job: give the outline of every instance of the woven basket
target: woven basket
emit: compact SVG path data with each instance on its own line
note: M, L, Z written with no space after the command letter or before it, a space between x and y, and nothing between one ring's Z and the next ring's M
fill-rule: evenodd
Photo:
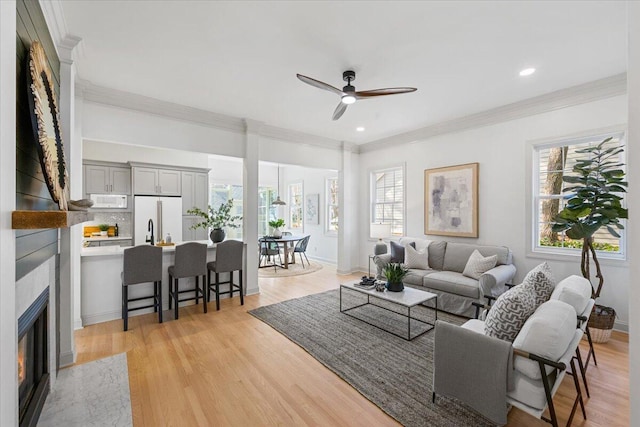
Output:
M592 341L596 343L605 343L610 339L616 316L616 312L613 308L599 305L596 304L593 309L590 317L589 318L588 324L591 335Z

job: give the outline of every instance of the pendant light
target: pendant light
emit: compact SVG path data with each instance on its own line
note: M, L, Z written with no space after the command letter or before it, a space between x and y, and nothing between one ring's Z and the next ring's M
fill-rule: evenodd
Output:
M283 206L287 204L283 201L281 199L279 195L279 171L280 167L278 163L277 178L278 185L277 187L278 191L278 195L276 199L272 203L272 205L279 205Z

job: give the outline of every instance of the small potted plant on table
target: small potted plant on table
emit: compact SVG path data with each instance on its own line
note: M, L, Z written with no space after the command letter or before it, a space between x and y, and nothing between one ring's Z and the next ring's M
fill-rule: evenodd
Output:
M280 218L276 220L269 221L269 226L273 228L273 232L272 233L273 237L279 238L282 237L282 230L279 229L285 225L284 219Z
M99 224L98 227L100 231L100 236L103 237L107 237L108 235L109 225L107 224Z
M223 241L226 236L224 228L239 228L241 225L235 222L242 220L242 216L235 216L231 215L231 210L233 206L233 200L229 199L226 203L222 203L218 209L214 209L209 204L207 213L196 207L187 211L191 215L199 216L203 218L203 221L190 227L191 229L202 228L206 229L211 228L210 237L213 243L218 243Z
M409 270L403 264L397 263L390 263L383 269L383 273L387 280L387 283L386 287L388 291L397 292L403 291L404 287L402 280L407 274Z

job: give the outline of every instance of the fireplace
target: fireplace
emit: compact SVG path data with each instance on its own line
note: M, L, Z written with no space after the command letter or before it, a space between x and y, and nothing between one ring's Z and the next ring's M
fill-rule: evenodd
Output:
M18 320L18 373L19 395L19 426L36 426L42 408L49 390L48 314L49 288L46 288Z

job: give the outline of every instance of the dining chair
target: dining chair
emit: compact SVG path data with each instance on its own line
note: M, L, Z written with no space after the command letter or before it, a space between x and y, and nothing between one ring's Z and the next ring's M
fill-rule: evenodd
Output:
M168 267L169 281L169 309L172 309L172 302L175 301L175 319L179 319L179 303L184 301L195 300L198 305L200 296L202 296L204 309L204 313L207 313L207 302L205 296L205 279L207 272L207 265L206 261L207 253L207 245L195 242L190 242L176 246L175 251L175 264ZM179 290L179 278L195 277L195 287L190 289ZM195 292L193 296L181 299L179 294ZM200 278L202 278L202 287L200 287Z
M302 239L298 241L294 249L294 256L295 258L295 253L299 253L300 259L302 265L305 269L302 257L303 254L307 261L307 265L311 265L306 255L306 252L309 241L311 236L307 236Z
M140 245L132 248L125 249L123 259L123 270L121 274L122 284L122 309L123 327L124 331L128 331L128 315L130 311L154 307L154 312L158 312L158 319L159 323L163 323L162 312L162 248L149 245ZM129 286L142 283L153 283L154 287L153 295L148 295L140 297L129 298ZM129 302L139 301L149 299L153 299L153 303L149 305L129 307Z
M280 266L282 266L282 258L280 253L280 249L278 244L273 238L267 237L263 237L259 239L260 253L259 264L259 268L269 267L273 266L275 271L279 265L275 263L275 256L279 256L278 257L280 261ZM273 260L272 264L266 264L266 262L271 260L273 256ZM263 260L265 260L265 265L262 265Z
M243 243L235 240L229 240L219 243L216 247L216 257L215 261L207 263L207 273L208 277L207 284L207 301L210 301L212 288L214 290L216 298L216 310L220 310L220 295L229 294L231 299L233 297L235 290L239 290L241 305L244 305L243 276ZM230 277L228 281L220 281L219 273L228 273ZM233 283L233 278L235 270L239 272L239 282L237 285ZM229 284L229 290L221 292L219 286L225 284ZM215 282L211 283L211 275L212 271L215 275Z

